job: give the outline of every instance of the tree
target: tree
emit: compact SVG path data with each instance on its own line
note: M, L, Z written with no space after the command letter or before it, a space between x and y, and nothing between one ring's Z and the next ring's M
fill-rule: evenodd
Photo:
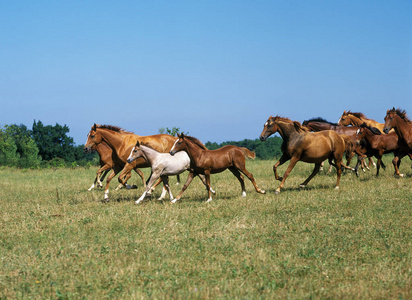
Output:
M159 133L163 134L164 133L174 136L176 136L180 133L181 133L183 132L181 132L179 127L174 127L171 129L167 127L166 128L166 129L162 127L159 129ZM189 133L184 133L186 135Z
M74 145L73 138L67 136L69 129L66 125L62 126L57 123L55 126L47 125L45 127L41 121L34 121L32 131L33 137L38 147L40 156L45 160L50 160L54 158L61 158L67 162L71 162L75 161L78 154L78 149Z
M13 125L5 125L3 129L1 129L2 137L0 154L2 158L1 164L11 166L15 166L27 168L30 167L36 167L40 165L41 158L38 156L39 151L35 142L31 136L31 131L27 129L26 125L20 124L22 125L11 124Z

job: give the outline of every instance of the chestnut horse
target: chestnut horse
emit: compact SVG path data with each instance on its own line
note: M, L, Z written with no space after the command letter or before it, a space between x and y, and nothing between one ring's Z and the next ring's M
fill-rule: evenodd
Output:
M242 197L246 196L244 180L242 173L247 176L254 186L257 192L263 194L266 192L260 189L257 185L252 174L246 169L245 164L246 156L249 158L255 158L255 154L246 148L239 147L231 145L227 145L215 150L208 150L197 138L186 136L183 133L178 136L179 138L175 143L170 151L170 155L174 155L179 151L186 151L190 159L190 172L187 180L180 193L172 202L174 203L180 199L183 193L192 180L195 175L203 174L206 178L206 185L208 193L208 202L212 201L210 183L210 175L213 174L222 172L228 168L240 182L242 190Z
M387 111L385 118L384 117L385 122L383 131L387 134L393 128L399 138L403 140L410 150L412 150L412 122L408 117L405 110L397 109L393 108L393 109Z
M363 139L365 142L365 148L367 151L367 155L374 155L377 159L377 169L376 176L379 176L379 172L381 164L383 154L394 153L395 157L392 162L394 166L395 170L394 176L398 176L403 177L404 175L399 173L399 166L403 157L407 155L408 151L407 147L402 140L399 139L397 134L393 131L389 132L389 134L383 134L376 128L367 126L364 122L360 127L357 132L358 139ZM359 164L359 160L355 168L356 169ZM386 167L382 165L384 168Z
M362 168L365 173L364 167L369 170L370 164L376 165L371 158L372 157L368 157L369 161L369 166L365 164L364 160L365 156L362 152L364 152L362 143L357 143L357 131L359 128L359 126L345 126L330 122L322 118L311 118L313 119L303 121L302 125L315 132L325 130L331 130L336 131L339 135L348 135L348 141L345 140L346 144L346 152L347 165L349 165L356 152L361 158ZM354 150L358 147L357 151Z
M277 163L273 167L275 178L281 182L275 193L278 194L283 187L286 179L298 161L310 163L314 163L315 167L312 173L299 187L305 187L309 182L319 171L321 164L324 160L328 159L330 164L333 164L337 170L337 183L335 189L339 189L339 184L342 171L341 167L342 163L343 154L345 150L345 141L339 134L332 130L328 130L316 132L308 132L299 122L277 116L273 117L271 116L264 125L264 128L260 136L260 140L264 141L272 134L278 132L281 136L283 140L281 148L283 154ZM283 177L279 177L277 173L277 167L290 160L289 165ZM335 164L331 161L334 160Z
M379 129L382 133L384 128L384 124L368 118L362 113L358 112L344 111L338 122L338 125L345 126L359 126L364 123L368 126L370 127L374 127L378 129Z
M132 149L138 140L153 148L160 152L167 152L170 150L177 138L166 134L161 134L149 136L140 136L122 129L116 126L106 125L98 125L94 124L91 129L88 135L87 141L84 148L85 152L89 152L93 146L105 142L109 145L115 155L113 157L116 167L112 173L108 177L106 183L104 200L109 201L109 186L111 179L120 172L118 179L121 184L125 185L125 181L124 177L132 170L136 170L139 168L150 167L150 164L143 158L139 158L134 161L131 164L127 163L127 159Z

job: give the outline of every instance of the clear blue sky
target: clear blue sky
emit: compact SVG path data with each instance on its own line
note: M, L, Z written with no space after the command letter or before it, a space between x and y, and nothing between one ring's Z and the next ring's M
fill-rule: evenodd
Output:
M36 119L47 125L67 124L76 144L84 144L90 127L95 123L116 125L141 135L157 134L161 127L178 127L205 142L212 141L218 142L258 138L265 122L270 115L279 115L300 121L320 116L336 123L344 110L363 112L368 117L382 122L387 109L397 107L405 109L412 118L412 1L218 1L0 1L0 124L24 124L30 128Z

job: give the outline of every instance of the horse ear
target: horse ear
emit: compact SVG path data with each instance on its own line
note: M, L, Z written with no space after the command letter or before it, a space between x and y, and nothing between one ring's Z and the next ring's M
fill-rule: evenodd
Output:
M140 147L140 143L137 139L136 144L135 146L137 147Z
M183 132L179 134L178 137L182 139L184 138L184 133Z
M94 123L93 127L93 131L96 131L97 127L96 123Z

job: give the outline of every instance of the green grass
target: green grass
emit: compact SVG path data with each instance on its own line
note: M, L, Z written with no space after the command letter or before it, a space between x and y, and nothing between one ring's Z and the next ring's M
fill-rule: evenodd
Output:
M140 178L138 182L139 189L114 191L117 181L112 182L109 203L102 203L103 190L87 191L95 175L95 169L20 170L6 168L0 169L0 298L20 299L139 298L220 298L224 299L243 298L352 298L412 299L412 227L411 218L412 196L412 172L410 160L404 159L400 170L407 178L395 179L390 156L384 158L388 167L377 179L373 170L357 177L349 173L343 174L340 191L334 190L337 173L317 175L303 191L297 187L311 172L313 165L297 163L280 195L273 194L280 182L275 182L272 170L273 161L247 160L247 167L254 175L258 185L267 191L266 195L257 194L246 178L247 197L243 199L237 179L228 171L212 176L212 186L218 192L211 203L206 204L207 194L199 179L195 179L178 204L152 200L137 206L133 203L142 192ZM181 187L172 185L172 189L176 195ZM138 177L134 174L130 182L136 183ZM287 164L279 168L282 176ZM154 196L161 195L159 187Z

